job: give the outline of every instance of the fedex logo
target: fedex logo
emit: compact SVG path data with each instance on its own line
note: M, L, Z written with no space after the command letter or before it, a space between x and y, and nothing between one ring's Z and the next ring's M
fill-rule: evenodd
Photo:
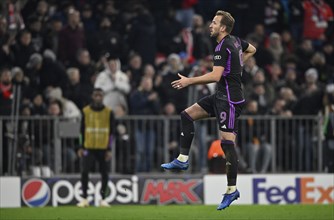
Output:
M146 180L144 188L141 199L141 204L147 204L153 201L157 201L158 204L168 204L174 202L180 204L187 204L185 203L198 204L202 202L195 189L202 184L202 181L197 179L193 180L180 180L176 179L168 180L164 180L158 179L160 180Z
M293 185L285 186L280 185L268 184L266 178L254 178L252 182L253 188L253 203L257 204L262 201L266 201L273 204L286 203L294 203L313 204L317 203L320 204L329 203L334 204L334 188L333 184L329 186L320 186L314 183L315 182L313 177L304 177L302 178L295 178L295 181Z

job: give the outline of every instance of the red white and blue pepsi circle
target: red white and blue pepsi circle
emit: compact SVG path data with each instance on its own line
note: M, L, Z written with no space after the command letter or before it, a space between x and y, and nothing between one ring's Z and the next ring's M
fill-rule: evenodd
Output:
M25 183L22 188L22 198L25 204L30 207L42 207L46 205L49 202L50 198L50 189L47 183L44 181L40 179L31 179L26 182Z

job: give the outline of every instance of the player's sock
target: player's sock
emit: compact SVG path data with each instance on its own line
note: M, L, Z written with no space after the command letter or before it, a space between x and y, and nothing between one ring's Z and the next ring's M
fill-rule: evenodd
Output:
M181 127L180 146L181 146L180 150L180 154L187 155L189 155L189 153L191 145L194 135L194 125L193 120L188 114L186 111L182 111L184 112L181 112Z
M189 156L187 155L179 154L179 157L178 155L177 160L182 161L180 162L184 162L188 161Z
M100 194L103 200L104 200L107 195L106 195L107 193L106 192L108 188L107 189L108 179L108 173L105 172L101 174L102 180L102 185L100 190Z
M230 194L236 191L237 187L235 185L233 186L228 186L227 189L226 194Z
M226 170L228 186L234 186L236 185L237 175L238 161L234 142L229 140L222 140L221 142L221 146L225 154L226 158Z

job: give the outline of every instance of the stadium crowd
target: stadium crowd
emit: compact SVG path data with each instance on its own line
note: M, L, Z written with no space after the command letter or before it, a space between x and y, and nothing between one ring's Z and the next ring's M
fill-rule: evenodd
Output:
M187 75L205 74L211 67L211 53L214 43L209 37L207 25L211 18L210 12L217 2L192 0L175 1L171 0L157 1L96 1L92 0L80 1L14 1L10 0L2 3L0 42L1 80L0 115L10 115L11 105L11 83L22 82L23 92L22 101L22 110L29 110L31 115L56 114L52 110L53 102L59 103L60 114L70 117L78 115L78 110L90 102L90 95L93 87L101 87L106 93L105 104L113 109L117 114L148 115L160 114L169 109L178 113L195 99L212 92L212 87L200 86L196 89L199 94L188 94L188 90L174 91L169 83L176 79L178 72ZM249 114L306 115L317 114L323 107L323 98L327 91L331 92L334 78L333 33L333 11L326 1L281 1L277 0L241 1L220 1L218 6L232 12L236 19L235 34L240 35L258 48L254 59L250 59L245 65L243 74L245 91L249 106L247 109ZM254 13L242 13L248 10Z
M245 112L249 115L280 115L289 117L295 115L315 115L333 111L334 95L334 29L333 0L259 0L210 1L204 0L72 0L59 1L55 0L7 0L1 2L0 27L0 115L10 115L13 101L13 86L20 85L22 89L20 115L57 115L67 117L79 117L81 108L90 103L90 95L94 87L102 88L105 93L104 104L114 110L116 117L127 115L176 115L186 108L189 104L214 91L214 85L199 85L181 90L175 90L170 86L171 82L178 78L177 73L189 76L205 74L212 68L212 49L216 43L209 37L208 26L217 8L231 12L236 21L233 33L245 39L257 47L257 54L245 63L243 77L244 89L247 102Z

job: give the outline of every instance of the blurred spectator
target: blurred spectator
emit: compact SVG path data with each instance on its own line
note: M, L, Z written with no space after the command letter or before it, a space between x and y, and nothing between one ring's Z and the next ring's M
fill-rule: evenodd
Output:
M41 23L43 28L45 26L49 19L49 6L47 1L45 0L40 0L37 5L35 14L34 14Z
M49 108L48 111L50 115L52 115L57 116L55 115L63 116L67 118L79 118L81 117L81 113L78 107L76 106L74 102L63 97L62 92L62 90L58 87L54 88L50 88L46 93L47 98L50 100ZM56 100L56 104L60 106L55 106L54 100Z
M116 2L114 1L106 0L108 1L104 1L104 3L102 5L103 9L102 7L101 15L102 14L108 17L113 24L117 25L119 21L118 19L121 13L116 6ZM130 2L131 5L130 8L133 4L133 2Z
M97 71L94 63L91 59L89 51L86 49L79 49L77 54L77 58L76 63L74 66L78 68L80 73L80 83L85 85L87 86L94 85L96 76L97 75L96 72Z
M264 46L266 41L266 37L265 28L263 24L256 24L254 27L253 31L248 34L247 37L248 38L250 38L257 42L259 45Z
M321 46L321 43L326 40L326 30L329 26L332 30L333 28L333 21L334 23L333 11L329 5L325 1L321 0L307 0L303 2L304 12L304 18L303 37L309 39L313 40L313 45L317 47ZM333 29L331 32L333 33Z
M301 40L303 31L304 10L303 5L303 1L297 0L289 0L288 4L289 14L289 18L290 30L292 35L296 42L298 42Z
M162 53L166 58L169 54L174 53L179 53L183 51L185 51L185 44L182 38L182 24L178 21L175 18L175 13L172 9L168 9L168 13L167 16L157 21L157 40L158 52Z
M146 64L145 66L144 64L143 71L143 77L148 77L153 79L154 80L156 76L156 74L155 76L156 72L154 66L150 64Z
M3 13L8 20L8 24L9 32L13 33L17 33L19 30L23 30L25 27L24 21L22 18L20 10L21 10L21 1L7 1L2 3L2 9Z
M62 30L59 35L58 51L58 55L59 59L65 64L63 65L67 66L75 63L75 60L78 49L83 48L84 48L85 44L85 36L81 21L80 20L80 13L74 9L70 9L68 12L68 25L65 26Z
M282 44L281 36L278 33L274 32L270 34L269 41L269 45L268 49L269 51L272 55L274 59L274 62L281 63L281 58L284 52L284 50Z
M154 64L156 52L157 51L156 44L157 39L156 38L156 26L153 17L148 9L143 6L137 6L136 11L136 15L132 21L130 25L129 37L128 41L130 49L139 54L141 57L144 64L148 63L150 64Z
M130 91L129 77L125 73L121 71L121 64L119 59L111 56L108 54L102 58L102 62L105 68L102 72L100 72L96 79L94 87L96 88L100 88L105 92L103 101L104 105L112 109L112 110L117 108L117 106L125 106L127 112L128 107L127 102L127 95Z
M164 71L161 76L162 78L161 83L162 84L158 85L157 90L161 99L162 104L164 105L169 102L173 102L175 104L177 113L179 113L184 110L187 106L188 100L188 88L187 88L180 90L176 90L170 86L172 81L176 80L179 78L177 74L179 73L186 76L189 74L185 71L184 67L181 62L179 55L175 54L172 54L168 56L168 62L167 66Z
M44 43L45 47L50 49L56 54L58 53L59 45L59 37L60 33L63 28L63 24L60 18L56 16L55 16L53 17L52 17L48 24L49 24L44 35Z
M41 94L37 93L38 94L35 94L32 101L31 114L34 115L46 115L47 113L47 108L45 103Z
M332 172L333 174L334 170L334 161L332 158L333 152L334 154L334 103L334 84L332 83L333 84L328 84L326 87L326 92L324 100L324 134L325 138L324 145L324 162L325 168L324 166L325 171Z
M246 138L246 142L245 149L248 160L249 167L253 173L266 173L270 164L272 151L272 147L269 143L267 130L266 132L265 127L265 121L257 118L253 118L252 116L262 114L258 110L258 103L254 100L249 100L246 106L245 113L248 117L246 121L246 127L243 133Z
M93 16L93 11L91 5L87 4L85 4L82 9L81 16L81 18L83 25L86 36L93 33L97 30L96 20Z
M290 62L292 63L287 63L285 69L285 77L281 84L280 83L280 87L286 87L290 88L297 97L300 95L301 91L300 85L298 84L297 79L297 68L295 64L296 63Z
M283 74L281 65L279 63L275 63L275 62L269 66L267 66L267 70L269 75L269 80L271 84L275 87L275 90L281 83L282 85L282 74Z
M310 61L311 66L317 70L319 76L319 80L321 83L334 82L334 66L327 62L324 54L320 52L315 52L317 53L314 53Z
M36 52L36 51L31 41L31 32L27 30L24 30L20 32L18 36L18 43L12 46L11 50L13 51L14 57L14 64L15 66L19 66L20 68L25 69L26 68L26 64L28 61L31 55Z
M183 28L191 28L193 20L192 19L194 15L195 11L194 10L194 6L198 4L198 0L172 0L172 4L174 7L176 11L175 12L175 19L182 23Z
M19 121L18 131L18 135L17 164L17 170L19 175L28 174L26 173L29 169L33 169L34 166L40 166L42 162L42 153L41 149L35 147L32 142L34 138L33 131L33 125L31 120L27 120L28 117L31 116L31 110L28 105L23 105L20 110L20 115L25 117L27 117Z
M117 162L116 163L116 171L125 174L129 174L134 173L135 161L135 145L136 147L135 141L134 128L133 124L126 120L124 122L121 118L127 115L126 110L124 106L117 106L117 108L113 111L115 115L116 121L116 136L115 141Z
M30 99L32 98L33 89L31 87L29 83L30 83L28 77L25 76L22 69L19 67L15 67L11 69L12 78L12 82L16 85L20 86L20 97L21 95L20 100L23 103L21 104L26 104L30 103ZM28 102L26 103L23 102Z
M154 115L159 114L160 110L160 106L158 93L153 90L153 83L152 78L147 77L143 77L141 81L140 85L130 96L130 114L135 115Z
M259 65L258 67L256 61L254 57L250 57L246 62L244 66L244 70L246 74L250 74L250 77L254 77L255 74L260 70Z
M286 101L282 99L278 98L274 101L273 106L269 113L271 115L287 116L291 116L292 114L292 112L290 111L286 111Z
M15 38L15 36L10 34L8 31L7 25L7 19L1 15L0 16L0 67L5 64L8 65L10 65L14 59L11 51L11 47L10 45L14 42Z
M10 70L6 68L2 68L0 72L0 115L7 115L7 116L11 114L12 105L13 97L13 91L12 76Z
M264 68L269 65L271 65L274 61L274 59L272 55L268 49L263 46L265 45L260 44L254 37L250 37L246 39L246 41L253 45L257 50L255 54L254 53L254 58L255 58L259 67Z
M297 100L297 99L292 89L287 87L282 87L279 91L279 97L285 100L286 104L285 109L292 112L296 104Z
M284 27L284 10L282 2L279 0L266 0L266 3L264 9L264 21L265 29L267 34L271 34L273 32L281 32L283 27Z
M301 96L298 100L295 106L293 113L296 115L318 115L323 108L323 104L324 90L320 85L318 81L318 73L316 69L310 67L305 73L305 82L302 86L303 92ZM298 158L299 170L310 171L312 166L311 160L312 162L314 155L313 139L313 131L314 127L310 125L306 122L299 124L298 131L298 145L299 151Z
M295 42L292 36L290 31L286 30L284 30L281 34L282 48L283 46L284 55L290 55L294 53L295 49Z
M259 69L254 75L251 81L245 88L245 93L246 99L250 99L257 100L259 106L259 110L258 111L262 114L263 114L267 113L269 109L268 108L272 103L275 97L275 90L272 85L272 84L267 81L265 77L265 75L262 69Z
M243 69L242 80L243 84L246 85L252 83L252 79L254 76L259 70L260 69L256 62L256 60L253 56L248 59L247 60L244 65Z
M237 0L232 1L213 1L215 5L219 4L219 7L214 8L226 8L232 14L235 19L235 25L233 29L233 35L237 35L243 37L247 36L247 34L251 32L254 26L258 24L263 24L264 19L265 7L266 1L253 1ZM210 17L207 19L211 19L211 15L215 13L215 11L210 14ZM249 11L255 11L256 9L256 13L249 13ZM260 44L264 43L259 41ZM223 5L227 3L227 6ZM212 1L207 1L210 2Z
M43 41L42 23L38 18L38 17L33 15L28 18L28 22L27 24L28 28L31 33L31 43L33 47L36 52L42 52L43 48L44 49Z
M294 114L299 115L317 115L322 108L323 106L323 97L324 93L323 88L320 87L318 83L318 73L316 69L312 68L311 68L306 71L305 76L305 84L302 86L303 92L301 96L298 100L295 107L294 112Z
M93 89L93 85L91 84L85 84L80 82L81 76L80 72L78 68L70 68L68 69L67 70L67 74L69 81L67 85L64 90L64 97L74 102L75 105L80 109L81 109L90 103L91 101L90 97L92 93Z
M125 54L124 44L126 44L120 34L116 31L113 24L108 17L104 16L101 20L99 24L99 29L88 39L87 40L88 47L91 53L93 58L95 61L99 60L100 56L105 53L107 52L112 56L118 57L122 60L124 60Z
M156 136L154 125L154 123L147 123L144 121L139 121L135 128L136 150L136 172L147 172L151 171L151 167L153 156L154 147ZM152 79L147 77L143 77L141 81L140 85L130 96L129 102L130 108L130 113L133 115L155 115L159 114L160 110L160 106L158 93L153 90L153 83Z
M314 52L314 48L312 44L312 41L308 39L303 39L301 43L298 47L296 51L296 56L297 56L299 61L298 66L301 70L302 71L306 71L306 69L310 67L310 60Z
M63 115L63 111L61 102L59 100L55 99L54 99L49 102L48 109L47 108L48 115L53 116L61 116Z
M222 174L226 172L226 160L225 155L221 147L221 140L220 139L212 141L207 154L208 166L208 170L209 174Z
M51 86L52 87L60 87L64 88L66 84L67 80L66 73L64 67L58 62L52 60L52 59L44 57L37 53L33 53L30 57L29 61L26 66L27 68L27 76L29 77L30 83L35 92L39 93L43 93L46 88Z
M167 146L169 154L169 159L172 160L178 156L179 152L179 145L180 133L181 133L179 124L178 120L171 120L170 122L171 132L169 133L168 142L168 146ZM167 103L163 108L163 109L162 113L167 117L171 116L175 116L177 115L175 105L172 103Z
M133 90L137 88L143 75L142 68L143 68L142 59L140 55L136 53L132 53L129 55L128 62L128 66L126 72L126 73L130 80L131 88Z
M266 114L266 112L268 112L270 105L271 104L268 99L266 95L267 94L265 88L266 87L262 84L255 84L254 86L254 90L250 97L252 100L256 100L259 106L259 113L262 114Z
M327 64L332 66L333 68L334 64L334 42L328 41L324 43L322 49L323 54L324 52L326 62Z
M206 28L207 28L204 23L203 19L204 18L200 15L197 14L193 16L193 25L192 29L193 43L193 49L192 53L195 59L197 60L202 59L208 56L212 50L212 47L209 36L206 32Z

